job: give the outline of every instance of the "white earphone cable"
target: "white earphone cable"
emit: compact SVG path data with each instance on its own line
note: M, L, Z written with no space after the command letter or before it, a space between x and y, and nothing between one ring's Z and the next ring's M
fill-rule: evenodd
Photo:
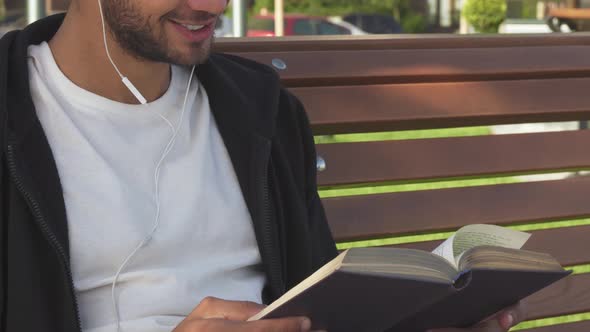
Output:
M116 297L116 287L120 276L131 260L141 248L148 244L157 230L160 224L160 209L159 182L161 167L165 159L173 147L177 138L183 122L191 86L196 69L196 65L192 67L188 82L180 117L178 124L175 129L171 122L161 114L156 113L170 128L173 134L170 140L164 149L161 157L156 165L154 176L154 187L155 189L154 198L156 209L154 224L150 232L139 244L125 259L116 272L111 288L112 301L114 314L116 322L117 332L121 332L119 307ZM137 99L142 104L146 104L147 100L143 97L136 87L122 74L111 57L107 42L106 31L106 27L101 0L98 0L100 15L102 23L103 40L107 56L109 60L124 84Z
M120 316L118 303L116 299L116 287L120 275L132 259L141 248L148 244L155 233L160 224L160 214L159 183L160 173L162 164L168 154L172 149L177 138L183 121L191 85L196 66L193 66L190 75L184 99L181 115L176 128L170 123L170 121L160 114L155 113L161 118L170 126L173 132L173 136L166 146L160 159L156 166L156 169L154 173L154 184L155 190L154 197L156 208L155 222L150 232L130 254L126 258L120 266L116 273L111 289L112 300L117 329L117 332L120 332Z
M121 77L122 80L124 77L114 62L110 54L110 53L107 42L106 33L106 29L104 16L101 2L102 1L98 0L99 10L101 18L102 25L103 37L104 42L107 56L109 60L120 77Z

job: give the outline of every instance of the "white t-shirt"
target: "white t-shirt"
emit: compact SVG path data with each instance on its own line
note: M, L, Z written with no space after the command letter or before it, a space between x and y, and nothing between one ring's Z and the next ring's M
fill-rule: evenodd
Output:
M187 68L172 65L172 78L169 88L161 98L146 105L129 105L109 100L78 87L61 72L47 43L29 46L29 66L31 93L40 120L53 152L62 184L68 220L72 272L84 332L110 332L116 330L111 293L111 286L116 272L124 260L152 229L156 214L154 174L156 165L174 132L156 112L165 117L176 127L180 116L190 72ZM120 276L116 291L123 332L140 332L171 331L206 295L232 300L246 300L261 303L261 294L265 280L252 223L227 151L210 110L207 94L202 85L194 78L184 119L174 146L162 165L159 183L161 210L160 225L151 241L137 253Z

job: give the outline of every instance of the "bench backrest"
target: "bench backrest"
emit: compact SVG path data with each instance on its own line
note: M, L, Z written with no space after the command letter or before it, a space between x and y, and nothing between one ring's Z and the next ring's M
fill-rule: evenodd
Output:
M517 175L538 173L575 172L590 168L590 130L573 131L358 142L317 145L318 153L325 163L325 169L317 175L325 196L342 195L323 199L333 234L342 248L373 243L352 241L383 239L398 246L431 250L440 242L441 234L472 223L490 223L530 230L534 234L525 248L551 253L565 266L575 267L577 274L528 299L532 320L567 315L566 320L581 320L590 316L576 315L590 312L590 272L590 238L590 208L590 179L575 173L566 179L523 183ZM336 38L309 39L305 38L222 40L217 43L217 50L242 56L276 67L284 83L306 106L315 135L329 135L325 140L335 140L331 135L498 125L502 124L570 121L586 121L590 119L590 34L506 37L430 37L414 38L369 36L364 39ZM491 176L503 176L501 183L463 187L464 181L454 188L380 193L367 195L358 192L387 192L392 184L472 179ZM534 332L575 331L590 331L590 320L529 330ZM430 237L415 236L421 234L435 234Z

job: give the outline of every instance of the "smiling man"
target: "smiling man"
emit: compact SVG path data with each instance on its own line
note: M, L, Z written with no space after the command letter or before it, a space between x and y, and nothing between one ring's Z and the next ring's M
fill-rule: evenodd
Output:
M37 331L69 332L244 331L309 331L310 323L304 316L247 323L245 320L337 255L316 190L314 141L301 103L282 88L273 69L229 55L210 54L215 23L227 4L225 0L73 0L67 15L54 16L4 36L0 43L0 138L2 148L0 206L0 330L4 332ZM504 331L521 316L515 308L479 326L477 331Z

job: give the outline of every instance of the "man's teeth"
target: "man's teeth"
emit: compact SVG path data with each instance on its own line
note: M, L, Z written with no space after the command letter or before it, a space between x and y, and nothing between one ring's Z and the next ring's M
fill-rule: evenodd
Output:
M203 25L189 25L183 24L181 25L189 30L194 31L202 29L205 26Z

